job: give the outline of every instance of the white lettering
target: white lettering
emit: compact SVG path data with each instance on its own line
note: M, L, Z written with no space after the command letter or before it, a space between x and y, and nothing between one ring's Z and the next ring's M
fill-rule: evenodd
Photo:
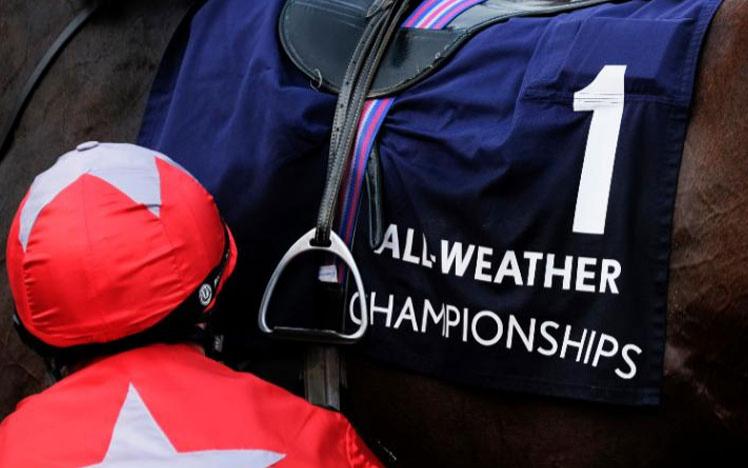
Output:
M355 292L352 297L349 303L349 316L352 322L356 325L360 325L362 320L354 314L354 310L361 310L354 306L359 298L358 292Z
M423 316L422 315L421 333L425 333L427 325L428 319L430 317L435 325L444 320L445 312L444 306L442 303L438 315L428 299L424 299ZM444 335L444 331L446 323L447 322L443 322L441 327L442 331L442 335Z
M584 360L584 364L588 364L591 352L595 338L595 336L597 332L593 330L590 335L588 342L587 350L585 354Z
M477 253L475 273L475 279L481 281L488 282L492 279L490 274L485 271L490 270L491 266L490 262L485 260L485 256L491 256L493 252L493 249L487 247L479 246Z
M445 337L449 338L450 334L450 329L458 325L460 321L460 312L458 308L451 305L446 305L446 319L444 335ZM450 314L450 313L454 313L452 317ZM449 318L454 317L453 319Z
M510 276L513 278L515 285L522 286L523 282L517 258L515 252L511 250L507 250L503 257L494 280L495 283L501 284L506 276Z
M402 321L407 319L411 323L411 327L414 332L418 332L418 327L414 308L413 303L411 297L407 297L405 302L397 319L394 326L395 329L399 329L400 325Z
M535 282L537 262L543 258L543 254L538 252L533 252L529 251L524 253L523 257L529 261L527 279L527 286L534 286Z
M540 347L536 350L541 354L548 356L552 356L557 351L558 347L557 341L553 336L548 333L547 328L551 328L558 329L560 325L558 323L551 321L546 321L541 324L540 330L541 336L552 346L548 349L544 349Z
M386 317L385 326L389 328L391 325L391 320L394 308L394 298L392 294L388 295L388 305L385 307L377 306L375 302L376 300L376 293L372 292L370 296L370 316L371 318L370 322L372 325L375 323L374 318L374 313L380 313L385 314Z
M441 263L442 273L449 274L452 269L452 266L455 265L455 275L459 277L463 276L468 266L473 254L474 249L474 245L469 245L466 253L463 253L463 247L461 242L454 242L448 252L449 245L449 241L441 240Z
M618 341L613 337L606 334L602 333L595 353L592 364L593 367L597 367L600 357L612 357L617 353L618 349ZM605 347L606 342L612 345L611 348L606 350Z
M514 315L510 315L508 320L506 345L507 349L511 349L512 347L514 333L515 331L525 346L528 352L532 352L533 347L536 319L531 317L530 322L529 331L527 334L523 332L515 316Z
M552 288L552 281L554 276L558 276L562 277L562 289L566 290L570 290L571 279L573 264L573 256L565 256L564 265L562 268L556 268L554 264L555 256L554 254L547 254L546 259L546 265L544 287L547 288Z
M588 257L578 257L577 259L576 290L584 292L595 292L595 288L594 284L585 283L585 280L590 279L594 280L595 272L587 270L587 266L595 266L597 263L597 259Z
M428 247L425 235L422 233L422 249L421 264L428 268L432 268L434 262L430 258L428 251Z
M602 268L600 286L600 293L606 293L606 285L610 287L611 292L618 295L619 291L615 281L621 275L621 266L618 261L611 259L602 259Z
M412 251L413 249L413 243L414 231L412 228L408 228L406 232L406 242L404 251L402 259L403 261L415 264L419 264L419 258L413 255Z
M392 258L396 259L400 259L399 239L398 236L397 225L393 224L390 224L387 229L383 237L382 244L374 251L376 254L380 254L386 249L390 249L391 251Z
M468 308L463 308L462 329L463 327L462 334L462 340L463 342L467 342L468 334Z
M503 325L499 317L491 311L487 310L484 310L477 313L473 318L471 325L471 329L472 335L476 342L484 346L491 346L498 342L503 334ZM486 339L480 336L477 331L478 321L484 317L490 317L496 324L496 333L491 339Z
M587 330L583 329L581 340L577 341L571 340L570 337L572 327L569 325L567 325L565 331L560 354L560 358L565 358L567 348L569 347L578 348L577 355L575 360L578 362L581 360L582 352L584 347L584 343L586 338Z
M642 353L642 349L635 345L631 344L628 344L623 347L622 352L622 356L629 368L629 372L623 372L619 369L615 369L615 373L621 378L627 380L631 379L636 375L637 371L636 365L630 357L628 351L634 351L638 355Z

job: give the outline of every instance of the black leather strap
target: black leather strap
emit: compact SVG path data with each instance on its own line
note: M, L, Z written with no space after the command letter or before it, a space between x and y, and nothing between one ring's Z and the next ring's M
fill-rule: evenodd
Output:
M371 154L367 165L365 178L368 206L369 236L369 246L372 250L376 250L381 244L383 240L384 228L382 198L382 185L381 164L378 144L374 144L372 148Z
M101 4L98 0L84 7L68 24L58 36L42 57L25 83L8 120L0 131L0 164L4 158L10 145L14 131L30 99L44 75L59 54L70 40L83 26Z
M329 245L330 233L334 219L338 196L345 168L349 160L356 134L358 123L364 103L383 56L407 9L408 0L380 0L373 3L367 15L370 18L349 62L342 83L336 106L332 129L328 162L327 178L316 225L315 242L323 246Z
M330 245L330 235L335 215L337 202L345 168L349 164L363 106L383 56L407 10L408 0L375 0L366 14L368 21L365 29L352 54L342 81L331 132L327 177L316 226L314 242L321 246ZM312 346L307 350L304 367L305 396L311 403L333 409L340 409L340 399L341 365L337 349L330 346Z

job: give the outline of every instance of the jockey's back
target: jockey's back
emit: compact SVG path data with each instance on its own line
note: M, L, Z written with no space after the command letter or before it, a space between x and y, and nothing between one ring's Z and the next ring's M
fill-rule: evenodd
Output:
M74 373L40 394L29 397L20 403L17 410L0 425L0 467L46 467L120 466L155 467L178 466L199 467L262 467L266 466L293 467L323 466L328 467L379 466L344 416L308 404L303 400L249 374L236 372L206 357L195 346L158 344L136 349L101 359Z

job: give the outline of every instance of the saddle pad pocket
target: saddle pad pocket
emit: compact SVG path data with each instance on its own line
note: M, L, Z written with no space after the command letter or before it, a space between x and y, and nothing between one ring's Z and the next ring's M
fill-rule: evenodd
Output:
M575 92L586 87L606 65L625 65L625 88L627 100L643 99L648 100L655 99L662 102L687 106L691 87L685 87L686 80L680 72L680 68L670 65L683 63L689 50L690 35L684 32L691 26L692 19L660 20L628 19L592 17L580 20L561 20L551 27L541 39L529 64L525 79L525 97L533 99L563 98L567 100L572 98ZM659 37L658 41L647 41L652 37Z

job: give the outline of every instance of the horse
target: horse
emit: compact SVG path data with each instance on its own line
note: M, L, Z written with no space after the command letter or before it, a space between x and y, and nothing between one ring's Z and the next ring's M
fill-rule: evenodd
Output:
M343 410L386 463L393 466L595 466L740 464L748 437L748 406L743 399L748 389L748 357L741 353L748 326L748 274L745 269L748 169L744 159L748 145L748 123L740 117L748 102L746 49L748 45L748 4L740 0L724 0L711 26L702 55L678 185L673 229L662 406L655 408L635 408L476 389L386 367L356 354L346 354L349 397ZM48 167L57 156L84 140L134 141L151 82L170 36L193 3L187 0L138 1L113 4L96 14L59 56L31 100L14 134L14 141L0 167L0 230L3 244L14 211L35 174ZM0 76L0 118L6 119L22 84L49 43L81 6L81 2L32 4L10 0L0 5L0 35L4 40L0 53L8 71ZM40 359L21 344L11 327L12 302L5 275L0 278L0 417L7 415L21 398L52 383Z

